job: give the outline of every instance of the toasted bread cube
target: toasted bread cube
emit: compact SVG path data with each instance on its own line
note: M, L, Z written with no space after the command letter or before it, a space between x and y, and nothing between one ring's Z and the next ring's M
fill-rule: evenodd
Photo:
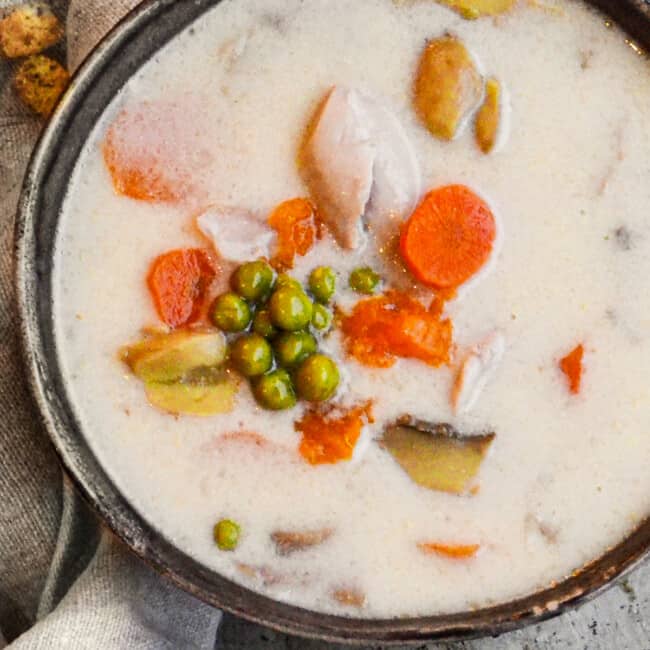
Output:
M65 90L69 82L69 74L63 66L54 60L42 55L34 55L27 58L19 67L14 78L14 86L17 93L26 106L39 115L45 117L49 116L53 110L59 98Z
M39 4L31 6L27 4L16 9L0 22L0 49L6 58L15 58L37 54L59 42L63 38L64 30L62 24L47 6Z

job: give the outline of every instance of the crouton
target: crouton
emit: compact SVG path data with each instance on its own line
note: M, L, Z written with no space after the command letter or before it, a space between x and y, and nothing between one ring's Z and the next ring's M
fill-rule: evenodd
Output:
M0 50L6 58L15 58L37 54L59 42L62 38L64 33L62 24L46 5L37 4L35 5L23 5L16 9L0 22Z
M25 105L39 115L45 117L49 116L53 110L58 100L68 85L69 81L69 74L58 62L43 55L32 55L22 62L17 71L14 80L14 86L18 95Z

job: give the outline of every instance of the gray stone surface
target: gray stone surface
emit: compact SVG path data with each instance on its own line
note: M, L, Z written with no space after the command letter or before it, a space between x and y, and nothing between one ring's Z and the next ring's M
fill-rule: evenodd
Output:
M540 624L498 637L459 643L436 643L414 646L420 650L636 650L650 650L650 562L646 562L643 566L596 599L573 611ZM295 638L257 626L231 616L226 616L223 621L219 637L218 650L336 650L345 646ZM382 646L364 646L365 650L382 650Z

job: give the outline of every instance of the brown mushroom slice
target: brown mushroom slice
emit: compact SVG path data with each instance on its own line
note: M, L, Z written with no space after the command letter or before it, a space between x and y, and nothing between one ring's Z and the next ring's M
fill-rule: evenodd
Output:
M486 16L495 16L507 12L513 8L518 0L439 0L437 1L448 6L466 19L471 20Z
M469 494L474 480L495 437L495 433L467 436L463 436L449 424L430 424L404 417L397 423L386 428L380 442L415 483L427 489L462 495Z
M346 607L350 607L360 609L364 607L366 603L366 594L357 588L341 587L343 588L336 588L332 593L332 598L338 603Z
M120 357L131 369L136 376L146 382L153 383L167 383L177 381L193 370L221 365L226 359L227 349L225 337L219 330L185 330L150 337L136 344L123 348L120 353Z
M0 50L6 58L15 58L37 54L59 42L64 34L64 29L61 23L46 4L36 4L21 6L15 9L5 18L0 23Z
M232 411L238 387L237 381L226 373L223 373L222 379L215 383L188 383L184 382L172 383L166 383L150 382L145 384L146 395L151 404L169 413L176 415L189 415L205 417Z
M475 135L477 143L482 152L486 154L491 152L496 142L499 130L501 110L501 88L499 82L495 79L491 78L486 82L485 95L484 101L477 115L475 125Z
M277 553L282 556L288 556L294 553L304 551L319 545L328 540L333 535L333 530L328 528L323 529L306 531L276 531L271 534L271 538L275 545Z
M462 42L454 36L446 35L428 42L421 56L414 85L414 107L420 119L433 135L444 140L452 140L463 122L479 105L483 92L482 79L470 54Z

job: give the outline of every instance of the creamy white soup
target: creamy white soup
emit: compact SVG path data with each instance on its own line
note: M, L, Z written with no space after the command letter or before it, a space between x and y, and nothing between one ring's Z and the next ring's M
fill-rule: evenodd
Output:
M625 537L650 512L650 292L650 65L615 28L581 2L483 2L495 15L477 15L470 0L459 13L435 1L343 0L224 0L159 52L125 85L93 132L76 167L62 214L55 265L55 323L59 356L73 403L93 450L120 490L149 522L180 549L221 574L281 601L348 616L385 617L452 612L503 602L560 581Z

